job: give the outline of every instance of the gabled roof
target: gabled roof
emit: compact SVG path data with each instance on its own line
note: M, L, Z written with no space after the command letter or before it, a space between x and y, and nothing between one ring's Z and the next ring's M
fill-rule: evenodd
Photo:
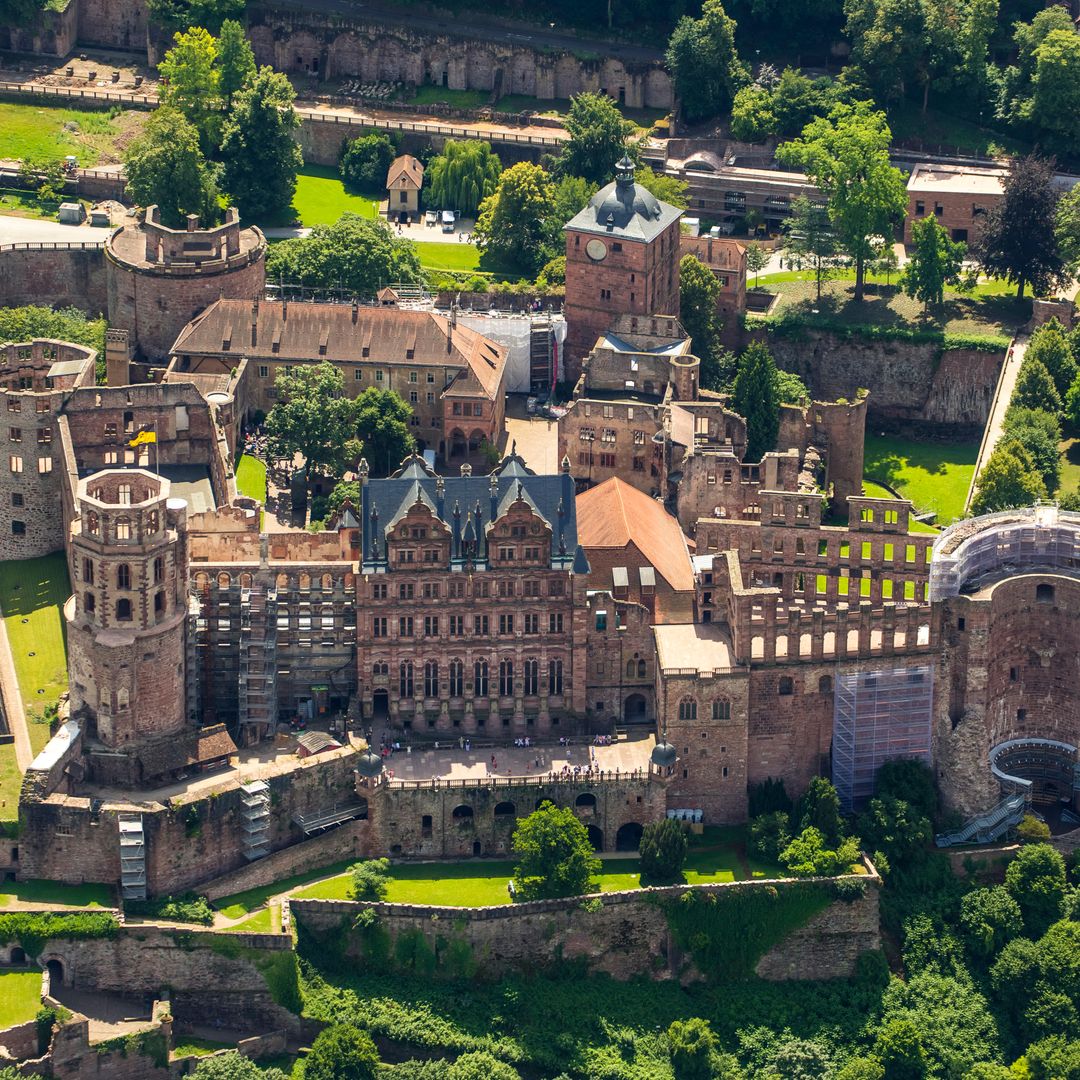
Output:
M414 187L418 190L422 184L424 173L424 168L421 162L411 155L405 154L398 157L392 162L388 170L386 188L399 187Z
M676 519L669 514L661 503L616 477L578 495L579 539L586 552L590 549L623 549L633 544L674 591L693 591L694 579L686 540Z

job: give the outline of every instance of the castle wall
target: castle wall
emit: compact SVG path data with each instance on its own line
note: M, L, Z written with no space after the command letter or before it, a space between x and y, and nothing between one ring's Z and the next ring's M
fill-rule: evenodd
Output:
M0 25L0 50L21 53L27 53L57 57L65 57L74 49L78 32L79 20L79 0L70 0L62 11L42 10L36 13L35 18L25 26Z
M92 315L104 313L109 305L103 248L57 248L41 245L24 248L0 248L0 304L13 307L33 304L46 305L73 306ZM79 0L72 0L72 8Z
M145 48L148 18L145 0L72 0L70 6L78 8L78 36L80 43L123 49L141 50Z
M396 941L403 933L421 934L442 966L448 966L447 948L453 943L464 943L481 976L494 977L582 959L593 973L606 973L621 981L647 974L654 979L723 976L723 972L697 972L691 957L681 952L669 928L661 902L672 902L689 890L678 887L603 894L587 909L578 898L482 908L443 908L411 905L294 899L290 905L299 925L316 939L337 934L364 909L375 911L379 925ZM853 976L859 956L880 947L878 923L878 879L862 877L868 886L865 895L850 902L836 901L769 950L756 964L756 974L768 980L847 978ZM781 882L736 883L699 887L701 891L784 889L787 883ZM345 933L346 956L359 966L365 963L359 933Z

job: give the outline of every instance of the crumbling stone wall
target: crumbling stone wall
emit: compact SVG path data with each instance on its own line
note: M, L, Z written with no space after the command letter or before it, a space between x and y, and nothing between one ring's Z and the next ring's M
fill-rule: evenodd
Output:
M93 315L102 314L108 307L104 254L103 248L53 248L42 246L0 248L0 304L7 306L21 306L30 304L72 306ZM72 8L78 0L72 0Z

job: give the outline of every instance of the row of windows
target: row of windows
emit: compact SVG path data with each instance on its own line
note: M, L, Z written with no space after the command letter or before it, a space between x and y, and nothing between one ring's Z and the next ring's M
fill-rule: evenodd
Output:
M542 687L540 661L530 658L523 662L520 677L516 677L514 660L506 659L499 662L497 682L491 678L488 660L478 660L473 665L471 684L465 682L465 664L460 660L451 660L447 666L445 684L451 697L462 697L468 690L474 697L488 697L497 685L499 697L513 697L518 687L525 696L538 696ZM429 660L423 663L422 674L423 697L430 698L439 696L444 681L438 660ZM401 661L398 672L398 691L402 698L414 698L417 685L413 661ZM553 659L548 662L545 681L548 695L560 695L563 691L563 660ZM374 678L388 677L389 672L387 663L378 663L372 666Z
M50 398L44 396L35 399L36 405L35 412L39 414L49 413L50 409ZM7 402L8 411L11 413L22 413L22 399L15 397L8 397ZM23 389L31 389L33 385L26 385ZM24 380L29 383L32 380Z
M52 431L51 427L42 427L37 429L37 443L48 444L52 442ZM17 427L11 427L9 430L9 440L13 442L21 443L23 435L22 429Z
M466 632L466 615L451 615L444 617L429 614L421 619L403 615L397 619L398 638L412 638L421 627L423 637L439 637L444 628L449 637L463 637ZM514 634L519 627L526 635L538 635L541 631L541 616L537 613L506 613L498 615L498 634L503 635ZM471 627L473 636L485 637L490 635L492 623L489 615L472 615ZM385 639L389 637L390 619L376 615L372 620L372 637ZM562 634L564 630L563 613L548 613L546 625L548 634Z
M258 374L260 379L269 379L271 374L269 365L258 365ZM385 381L384 369L374 369L374 382L381 383ZM411 385L421 382L418 371L409 371L408 381ZM365 368L357 367L354 371L354 381L363 381ZM429 384L434 384L436 380L434 371L427 371L425 381ZM281 369L285 375L291 375L295 370L294 365L286 364ZM368 347L364 346L362 355L367 356L369 352ZM408 350L406 358L411 359L413 350Z
M133 608L132 601L126 597L116 600L114 608L116 622L130 622L133 617ZM165 591L159 591L154 594L153 603L153 613L158 616L168 610ZM94 593L89 592L84 595L84 609L87 614L96 614L96 598Z
M835 541L826 538L817 540L816 557L846 560L852 559L852 540ZM870 561L874 558L877 541L856 541L860 561ZM907 565L919 564L920 545L909 543L903 545L903 559ZM882 560L887 563L894 562L899 546L891 542L884 542L880 548ZM783 555L787 548L787 539L783 534L772 537L771 554ZM807 555L808 544L805 538L797 537L795 541L795 557ZM763 549L762 537L755 532L751 539L751 554L761 554ZM932 546L928 543L922 546L922 563L929 565L932 555Z
M681 699L678 706L678 719L683 720L696 720L698 716L698 703L696 699L688 696ZM716 720L729 720L731 716L731 707L730 702L724 699L716 699L711 704L711 719ZM794 692L794 683L792 678L784 676L778 679L777 691L780 696L791 696ZM833 681L831 676L826 675L820 677L818 683L818 693L833 693Z
M129 564L121 563L115 567L115 581L117 589L126 590L131 590L131 570ZM81 565L82 581L88 585L95 585L96 569L94 561L89 558L84 558ZM154 559L152 566L152 578L154 584L162 584L165 579L165 556L159 556Z
M452 415L457 416L468 416L483 417L483 403L479 402L460 402L456 401L452 403Z
M473 599L488 599L494 596L505 599L521 595L526 598L539 598L542 593L542 582L537 579L527 579L520 581L514 578L503 578L494 583L487 581L474 581L471 593ZM444 592L439 582L424 582L419 586L413 582L399 582L397 595L399 600L406 601L421 597L425 599L439 599L444 596L449 599L464 599L467 594L465 581L459 579L448 582ZM390 588L386 581L375 581L371 587L371 597L375 600L388 600ZM565 595L565 582L561 579L554 579L548 582L547 596L557 597Z

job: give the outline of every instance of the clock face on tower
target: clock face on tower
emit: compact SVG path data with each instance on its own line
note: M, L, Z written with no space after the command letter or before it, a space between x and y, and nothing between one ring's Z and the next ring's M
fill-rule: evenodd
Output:
M586 254L593 260L598 262L604 259L607 254L607 248L604 242L598 238L594 238L589 240L586 246Z

